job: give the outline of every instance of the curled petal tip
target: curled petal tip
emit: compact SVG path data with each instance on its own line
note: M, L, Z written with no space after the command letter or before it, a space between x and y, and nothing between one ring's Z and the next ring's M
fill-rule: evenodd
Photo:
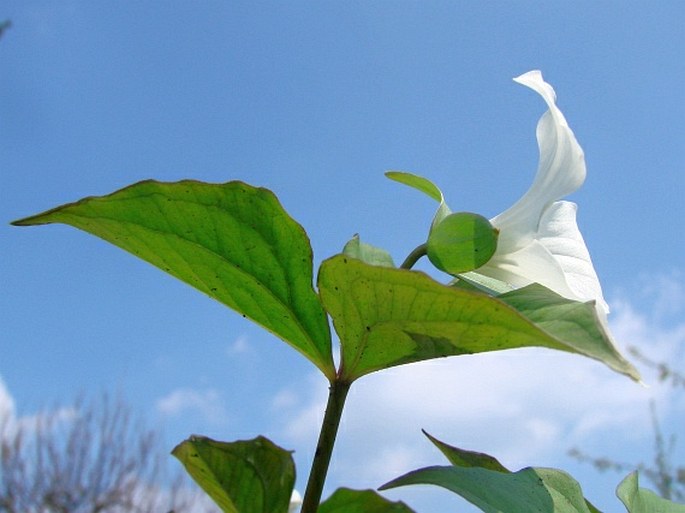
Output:
M512 79L516 82L530 88L542 96L551 111L557 111L555 104L557 98L555 91L551 85L544 80L541 70L533 70ZM565 123L563 116L561 116L561 120Z
M536 132L540 154L538 169L532 185L520 200L507 210L491 220L492 224L501 231L497 250L491 261L479 271L486 275L519 286L535 281L568 298L582 301L595 300L597 312L605 317L608 311L588 250L577 226L575 204L560 199L580 188L585 178L586 172L583 151L561 112L556 105L556 95L551 85L544 81L542 74L539 70L533 70L514 78L516 82L531 88L545 100L549 109L539 120Z
M542 74L541 70L535 69L524 73L518 76L513 79L515 82L522 83L531 79L543 81Z

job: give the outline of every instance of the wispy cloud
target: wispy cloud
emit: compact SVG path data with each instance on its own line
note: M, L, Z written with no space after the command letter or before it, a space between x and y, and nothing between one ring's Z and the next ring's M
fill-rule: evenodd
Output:
M6 386L4 380L0 376L0 419L7 419L15 417L15 402L12 396Z
M75 419L78 414L77 410L73 407L58 407L53 409L40 411L30 414L18 414L15 401L12 395L1 376L0 377L0 436L6 436L10 437L20 431L26 435L34 434L38 429L44 429L48 427L55 428L66 422Z
M156 406L157 411L166 416L176 416L192 413L201 415L208 423L215 425L224 423L228 420L228 415L219 392L212 388L204 389L179 388L171 392L157 401Z
M226 352L228 356L232 356L241 354L245 354L251 352L252 350L247 337L243 335L238 337L227 347Z

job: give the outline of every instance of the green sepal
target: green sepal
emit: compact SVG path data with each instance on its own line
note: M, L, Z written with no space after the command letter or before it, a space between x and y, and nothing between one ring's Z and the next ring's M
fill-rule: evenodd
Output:
M396 171L389 171L384 174L390 179L409 186L427 195L439 203L439 206L432 222L432 227L437 226L444 218L448 216L451 212L444 199L444 196L440 189L431 181L423 177L411 173Z
M449 285L468 290L478 290L492 296L496 296L514 290L514 287L503 281L480 274L476 272L470 271L471 272L460 273Z
M355 234L352 239L345 244L342 253L347 256L360 260L368 264L387 267L396 267L391 255L385 250L371 245L361 241L359 235Z

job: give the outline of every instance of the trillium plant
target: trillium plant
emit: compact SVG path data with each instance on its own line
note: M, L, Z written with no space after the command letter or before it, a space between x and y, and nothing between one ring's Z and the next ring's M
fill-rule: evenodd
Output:
M322 501L325 480L348 390L363 375L422 360L526 347L544 347L590 357L638 382L638 372L617 350L606 322L608 309L589 254L576 223L576 205L562 199L582 185L586 172L583 152L556 103L555 91L536 70L514 79L541 95L548 107L536 128L541 160L531 188L512 207L490 220L473 213L451 211L438 187L426 178L403 172L387 172L389 178L425 193L439 204L433 220L427 220L427 239L397 267L389 253L353 237L338 254L320 263L315 284L312 251L305 230L289 216L271 191L238 181L214 185L191 180L169 183L142 181L103 197L90 197L12 223L19 226L65 223L97 236L149 262L262 326L311 361L329 381L329 397L303 498L294 490L295 468L291 453L265 438L226 442L193 435L172 451L193 478L225 513L284 513L301 508L301 513L411 513L409 506L384 498L381 490L416 484L431 484L446 488L487 512L526 513L592 513L600 511L584 498L578 482L560 470L530 467L511 472L491 456L452 446L425 433L427 439L445 455L445 464L418 469L380 486L378 491L340 488ZM631 474L618 486L617 495L630 513L685 512L685 507L669 502L638 486L638 474ZM451 276L445 284L411 267L424 256L439 270ZM337 336L340 357L334 360L329 319Z

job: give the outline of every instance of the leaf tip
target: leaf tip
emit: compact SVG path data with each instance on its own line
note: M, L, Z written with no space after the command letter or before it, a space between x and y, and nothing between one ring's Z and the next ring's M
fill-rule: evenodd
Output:
M10 222L9 224L12 226L16 226L20 227L25 226L29 226L33 224L31 221L32 217L28 217L24 218L21 218Z

